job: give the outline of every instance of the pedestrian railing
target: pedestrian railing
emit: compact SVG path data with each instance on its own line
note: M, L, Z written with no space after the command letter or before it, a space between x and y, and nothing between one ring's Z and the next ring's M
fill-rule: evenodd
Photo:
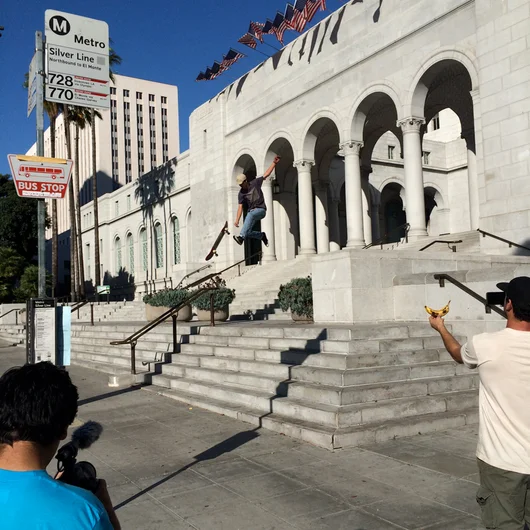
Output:
M490 237L497 240L505 243L508 244L509 248L514 247L522 249L530 252L530 248L519 244L504 238L477 228L477 231L484 237Z
M393 229L386 233L380 238L367 245L364 246L363 249L369 249L375 246L380 246L383 250L383 245L389 243L390 236L396 232L403 231L404 229L405 233L404 238L406 243L408 243L408 235L410 228L410 223L405 223Z
M434 279L438 280L441 288L445 287L445 281L447 281L454 285L458 288L484 305L486 314L489 314L493 311L501 316L506 319L507 317L505 311L501 309L494 305L489 304L486 298L483 297L460 282L454 278L447 274L444 273L440 274L434 274Z
M12 309L7 312L0 315L0 319L1 319L11 313L15 312L15 324L18 325L18 315L21 310L22 309L13 308L15 309Z
M423 251L427 249L436 244L438 244L442 243L447 244L449 249L453 251L452 252L456 253L457 249L456 244L464 243L463 242L463 240L448 241L446 240L434 240L421 249L419 249L419 251Z

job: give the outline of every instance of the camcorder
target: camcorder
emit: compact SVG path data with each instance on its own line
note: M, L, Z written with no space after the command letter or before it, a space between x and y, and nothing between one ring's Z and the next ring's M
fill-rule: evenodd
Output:
M504 306L505 302L506 295L504 291L499 291L497 292L490 292L486 293L486 299L488 304L491 305L500 306Z
M77 462L77 457L79 449L86 449L99 439L103 429L99 423L90 420L74 431L72 435L71 441L62 446L58 451L56 457L57 461L57 474L58 480L70 485L76 486L95 493L98 488L99 482L96 469L91 463L85 461Z

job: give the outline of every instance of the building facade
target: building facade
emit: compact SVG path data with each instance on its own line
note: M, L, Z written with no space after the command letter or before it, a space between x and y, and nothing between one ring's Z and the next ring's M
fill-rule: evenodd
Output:
M263 172L276 155L282 156L273 180L263 186L269 212L260 225L269 236L270 246L263 249L265 262L358 248L385 235L398 238L405 222L410 226L409 238L413 240L432 235L463 232L480 228L527 246L530 237L529 114L530 52L529 48L530 4L527 0L445 0L434 3L427 0L384 0L378 22L374 22L372 4L348 3L191 113L190 150L138 178L132 171L131 181L101 199L102 268L111 275L129 269L138 293L177 283L184 273L200 266L225 221L232 223L237 206L236 174L243 172L250 178ZM227 237L219 248L218 268L253 255L259 246L240 247ZM85 245L92 245L91 203L83 206ZM484 252L499 253L513 251L493 239L482 240Z

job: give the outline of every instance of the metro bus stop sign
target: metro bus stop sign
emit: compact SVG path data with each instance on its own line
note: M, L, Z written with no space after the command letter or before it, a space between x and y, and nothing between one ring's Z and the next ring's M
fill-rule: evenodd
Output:
M9 154L8 158L10 165L18 196L28 198L51 199L60 199L64 198L70 181L73 162L72 160L58 159L24 155L19 155Z

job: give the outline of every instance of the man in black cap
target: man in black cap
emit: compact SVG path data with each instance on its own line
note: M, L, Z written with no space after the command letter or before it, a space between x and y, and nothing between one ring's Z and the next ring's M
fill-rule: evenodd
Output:
M477 501L481 507L483 524L489 529L523 530L526 524L530 526L530 289L530 277L516 277L508 283L500 283L496 286L505 293L504 309L507 316L507 327L501 331L476 335L462 347L445 327L443 318L430 316L430 325L440 333L446 348L456 362L465 364L469 368L478 368L480 380L479 403L479 435L477 455L480 478L480 485L477 495Z

